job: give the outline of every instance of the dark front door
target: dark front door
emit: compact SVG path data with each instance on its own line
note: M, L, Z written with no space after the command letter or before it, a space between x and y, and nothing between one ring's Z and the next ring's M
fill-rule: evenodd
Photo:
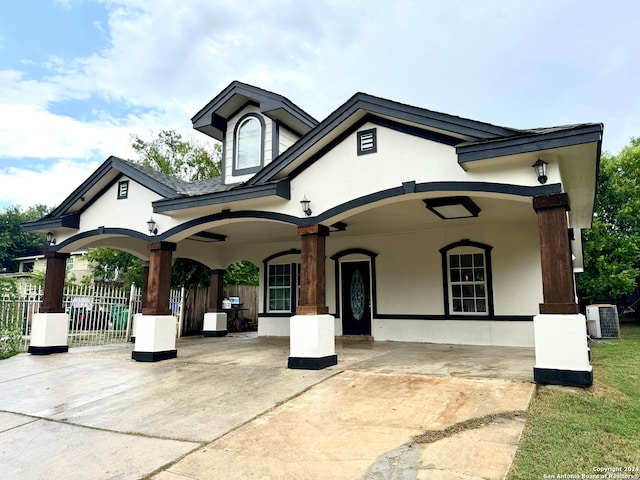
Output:
M341 293L342 301L342 316L343 335L371 335L370 267L369 262L363 261L358 262L345 262L341 264L341 269L342 289Z

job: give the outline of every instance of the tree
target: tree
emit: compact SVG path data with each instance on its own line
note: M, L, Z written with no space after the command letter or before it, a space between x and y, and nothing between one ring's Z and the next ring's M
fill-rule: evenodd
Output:
M140 260L133 255L123 251L109 248L94 248L89 249L86 256L91 268L94 279L98 279L105 283L115 283L122 284L125 289L130 288L131 284L142 285L142 264Z
M186 285L194 285L206 287L210 285L211 275L211 270L205 265L192 259L184 258L175 258L172 263L172 280L171 278L172 287L176 288Z
M137 134L132 136L132 147L140 157L131 161L150 169L175 176L190 183L220 176L221 172L221 149L219 144L215 144L210 150L192 140L186 140L177 132L163 130L151 141L142 140ZM112 249L99 248L89 250L89 259L96 263L93 274L104 281L122 283L127 289L132 283L141 286L143 270L141 260L132 255ZM204 265L191 259L179 258L172 262L172 287L178 287L189 284L191 285L208 286L210 281L210 269Z
M629 295L634 291L640 272L638 265L640 261L638 237L632 236L627 236L619 232L611 231L601 219L597 217L593 221L592 228L584 234L584 253L585 267L584 272L579 274L577 278L577 287L581 296L588 298L590 303L616 303L617 299Z
M49 213L50 208L43 205L36 205L23 210L18 206L14 206L6 208L0 212L0 269L5 269L8 271L15 271L17 267L17 263L11 259L18 257L36 255L42 254L46 249L47 245L45 237L41 234L22 231L20 227L22 223L36 220Z
M225 285L250 285L255 286L259 285L259 271L257 266L250 262L242 260L229 265L225 272L224 279Z
M140 158L134 161L147 168L177 177L189 182L193 182L221 176L221 146L216 143L210 150L192 140L184 140L180 134L174 131L163 130L152 141L145 141L136 135L132 137L132 148L136 151Z
M630 295L636 287L640 272L640 139L632 138L629 144L617 155L602 153L592 228L584 233L584 249L585 271L577 276L577 288L580 295L588 298L590 302L606 302L615 303L619 298Z
M20 349L20 344L22 336L22 320L18 305L20 298L16 281L10 278L4 278L0 277L0 359L8 358L18 353Z

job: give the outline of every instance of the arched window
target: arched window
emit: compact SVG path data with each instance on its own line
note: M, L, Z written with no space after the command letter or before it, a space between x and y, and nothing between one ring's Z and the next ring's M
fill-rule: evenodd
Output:
M445 302L445 315L486 316L492 317L494 313L492 279L491 254L492 247L484 244L467 240L463 240L449 245L441 249L443 274L443 282Z
M236 145L236 155L234 169L242 173L251 173L244 170L256 171L261 165L262 161L263 125L258 117L254 115L248 115L239 121L236 131L236 135L235 139Z

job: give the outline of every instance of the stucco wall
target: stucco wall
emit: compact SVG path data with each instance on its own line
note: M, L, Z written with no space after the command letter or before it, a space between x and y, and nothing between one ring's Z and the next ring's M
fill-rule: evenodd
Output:
M350 135L293 180L291 188L291 198L296 201L286 205L286 213L298 215L296 203L305 196L313 200L314 214L319 214L345 202L373 193L400 186L403 182L414 181L418 183L437 182L481 182L531 186L539 186L528 160L497 166L466 171L458 164L454 147L399 132L372 124L365 124L359 129L377 128L377 153L357 156L357 131ZM555 180L555 172L549 171L550 182ZM327 195L326 184L331 184L331 194Z
M124 199L118 199L118 182L116 182L82 213L80 224L80 231L92 230L102 226L109 228L131 229L145 234L149 233L147 228L146 221L153 217L159 229L165 229L174 224L174 220L169 220L166 216L153 213L152 202L161 199L159 195L154 193L147 188L123 176L119 181L129 180L128 196Z
M510 318L536 315L542 296L538 233L536 224L529 222L498 225L483 225L462 229L435 229L419 232L361 237L340 238L338 234L327 239L326 283L327 304L331 313L336 313L335 274L335 262L330 257L339 252L354 248L364 249L375 253L377 314L386 317L372 320L372 336L378 340L385 340L467 344L533 346L533 322ZM406 316L444 316L444 299L440 248L465 238L492 246L493 298L497 320L488 320L482 317L447 319L406 318ZM262 312L263 289L260 290L261 302L260 334L265 335L288 335L288 318L270 318ZM369 256L359 253L341 257L340 261L369 260ZM300 246L294 244L273 245L271 254ZM294 262L300 257L293 255L277 258L273 263ZM341 319L336 317L336 333L341 334Z
M491 254L492 259L495 315L535 315L538 311L538 305L542 300L541 273L537 225L530 223L514 223L503 225L489 225L459 229L440 229L402 234L371 236L363 238L332 239L328 245L327 256L348 248L364 248L378 254L376 258L378 301L378 314L419 314L440 315L444 313L442 273L440 249L452 243L466 239L493 246ZM327 278L333 283L334 272L333 262L327 261ZM328 285L329 306L335 311L334 289Z

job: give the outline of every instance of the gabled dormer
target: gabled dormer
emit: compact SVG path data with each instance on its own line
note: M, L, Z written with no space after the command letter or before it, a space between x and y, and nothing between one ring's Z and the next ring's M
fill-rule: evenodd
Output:
M249 85L234 81L192 118L193 127L222 143L223 182L228 185L246 181L319 123L316 120L286 98L274 93Z

